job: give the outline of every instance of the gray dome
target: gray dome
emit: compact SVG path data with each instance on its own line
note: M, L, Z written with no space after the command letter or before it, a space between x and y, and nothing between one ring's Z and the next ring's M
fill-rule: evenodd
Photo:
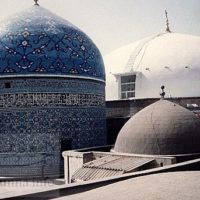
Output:
M195 114L188 110L174 103L170 102L166 100L161 100L145 108L132 117L124 126L121 130L118 136L115 144L114 151L118 152L129 153L141 154L158 155L170 155L185 154L200 153L200 119L197 118Z

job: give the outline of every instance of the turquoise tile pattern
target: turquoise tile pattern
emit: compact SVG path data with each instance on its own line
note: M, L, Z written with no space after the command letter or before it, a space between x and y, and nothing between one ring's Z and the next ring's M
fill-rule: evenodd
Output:
M65 75L72 75L96 78L101 80L105 80L105 72L102 57L97 47L89 37L79 29L66 20L65 20L45 9L39 6L34 6L16 15L1 23L0 40L0 75L28 75L32 74Z

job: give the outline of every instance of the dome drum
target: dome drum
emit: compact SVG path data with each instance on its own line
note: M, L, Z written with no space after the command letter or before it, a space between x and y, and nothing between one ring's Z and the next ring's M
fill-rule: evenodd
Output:
M0 176L16 176L20 177L33 176L37 177L42 176L58 176L63 173L63 161L60 159L62 151L66 150L83 148L95 146L100 146L106 144L105 129L105 104L104 83L85 80L53 78L52 79L44 78L26 78L0 79L0 107L1 111L0 116L0 144L1 148L0 155Z

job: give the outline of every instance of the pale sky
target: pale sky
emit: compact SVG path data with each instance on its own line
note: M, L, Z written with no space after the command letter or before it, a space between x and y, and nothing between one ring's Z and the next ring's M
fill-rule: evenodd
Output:
M200 0L40 0L39 4L44 7L66 19L84 31L96 44L99 48L102 54L105 55L113 50L129 43L145 37L155 35L161 32L165 31L165 17L164 10L167 9L169 17L171 31L186 34L191 34L200 36ZM0 20L4 20L8 16L27 8L33 5L33 0L0 0Z

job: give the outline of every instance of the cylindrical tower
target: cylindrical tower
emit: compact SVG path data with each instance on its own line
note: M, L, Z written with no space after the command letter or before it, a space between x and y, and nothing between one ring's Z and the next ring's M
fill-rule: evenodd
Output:
M36 176L40 177L55 176L59 176L62 171L62 161L61 152L68 149L83 148L100 145L105 145L106 141L105 124L105 75L103 61L100 53L98 49L88 36L81 31L76 27L67 21L53 14L47 10L37 5L21 13L10 18L1 24L0 39L0 176L18 176L22 177L27 176Z

